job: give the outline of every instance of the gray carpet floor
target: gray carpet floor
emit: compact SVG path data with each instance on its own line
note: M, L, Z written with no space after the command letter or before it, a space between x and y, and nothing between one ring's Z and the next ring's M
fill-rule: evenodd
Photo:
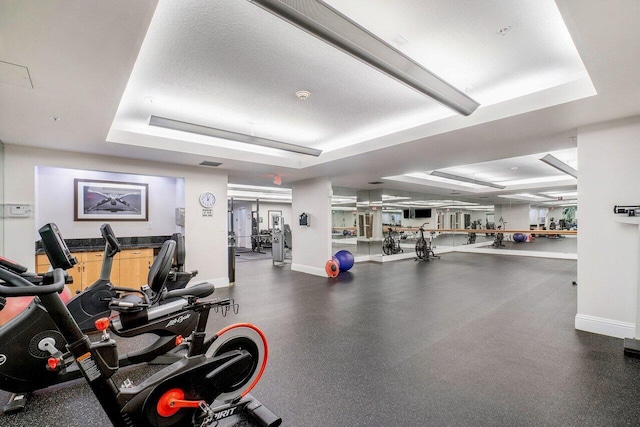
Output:
M269 340L269 363L262 379L251 393L282 418L284 426L614 426L640 424L640 361L623 356L622 340L574 330L577 287L572 285L577 269L576 261L474 254L450 253L431 263L417 263L411 260L388 263L361 263L334 279L312 276L290 271L290 266L273 267L270 260L238 264L235 287L218 289L215 296L231 296L241 305L238 315L210 317L208 330L213 332L230 323L250 322L260 326ZM88 388L81 382L36 393L25 413L0 417L1 426L96 426L109 425ZM143 370L131 369L121 375L142 375Z

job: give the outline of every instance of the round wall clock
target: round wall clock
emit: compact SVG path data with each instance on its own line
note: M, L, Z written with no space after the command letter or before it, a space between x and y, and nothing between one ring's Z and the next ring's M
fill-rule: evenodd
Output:
M205 192L200 195L199 200L200 204L205 208L211 208L215 205L216 199L213 193L209 192Z

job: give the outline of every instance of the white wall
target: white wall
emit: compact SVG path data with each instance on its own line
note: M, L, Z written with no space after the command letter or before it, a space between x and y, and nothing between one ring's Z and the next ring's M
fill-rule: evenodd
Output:
M100 237L99 226L104 222L109 222L118 237L146 236L159 235L170 235L181 230L175 224L175 207L184 207L184 185L178 185L178 181L184 181L180 178L125 174L118 174L107 172L39 166L36 173L36 195L35 210L36 224L41 225L51 222L56 223L65 238L79 238ZM87 179L142 183L148 183L149 205L149 221L74 221L74 182L76 178Z
M506 230L529 230L530 226L530 205L526 203L518 203L514 204L496 204L494 207L494 215L496 227L500 224L498 222L501 216L506 224Z
M217 285L228 285L227 264L227 205L227 176L224 172L202 168L111 157L38 149L5 144L5 203L29 204L33 206L36 201L35 168L39 166L116 172L121 173L184 178L184 185L186 220L184 233L187 247L187 268L199 270L198 280L208 280ZM5 252L7 256L26 265L32 271L35 263L34 250L34 242L38 239L36 218L33 214L30 218L5 218ZM199 195L205 191L212 191L216 196L218 201L213 209L213 217L202 217L202 208L199 203ZM71 187L67 191L74 191Z
M640 201L640 116L628 120L601 124L578 129L578 156L579 174L578 185L580 218L578 246L578 275L576 329L620 337L631 337L635 335L638 265L638 226L616 222L617 215L613 214L613 205L637 205Z
M331 181L327 179L315 179L294 184L292 188L292 214L294 218L291 222L292 234L292 270L320 276L327 276L323 266L331 257L331 198L332 190ZM304 212L310 217L310 227L299 226L299 215Z

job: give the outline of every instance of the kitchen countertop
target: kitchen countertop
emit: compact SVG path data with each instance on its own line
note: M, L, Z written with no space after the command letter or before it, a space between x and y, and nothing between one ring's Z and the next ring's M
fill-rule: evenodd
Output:
M141 237L123 237L118 239L122 249L152 248L155 249L160 248L165 241L170 239L172 236L145 236ZM65 242L72 253L84 252L103 251L105 247L105 241L101 238L89 238L87 239L65 239ZM45 254L40 241L35 242L35 254Z

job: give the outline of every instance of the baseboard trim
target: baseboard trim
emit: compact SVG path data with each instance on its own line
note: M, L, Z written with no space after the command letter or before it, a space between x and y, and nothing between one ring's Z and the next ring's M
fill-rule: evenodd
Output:
M575 329L588 332L620 338L624 338L635 337L635 325L631 323L617 321L609 319L579 314L575 315Z
M326 277L327 275L326 271L322 268L313 267L305 265L291 263L291 270L313 275L317 276Z

